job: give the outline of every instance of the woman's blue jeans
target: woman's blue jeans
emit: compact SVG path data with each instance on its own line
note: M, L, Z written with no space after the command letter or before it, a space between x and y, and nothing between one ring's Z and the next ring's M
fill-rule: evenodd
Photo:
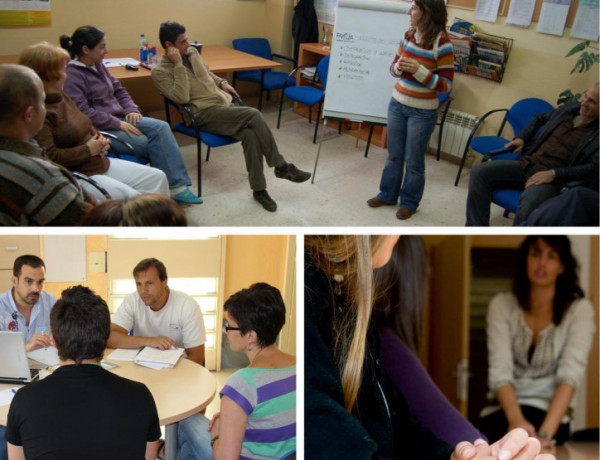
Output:
M208 418L202 414L198 413L178 422L178 431L177 435L178 439L178 460L212 460L211 435L208 430L209 422Z
M142 157L148 159L152 166L161 170L166 174L170 188L193 185L189 176L179 147L168 124L161 120L147 117L143 117L136 126L143 134L130 136L125 131L107 131L122 140L131 144L138 154ZM121 154L132 154L129 150L119 142L111 142L111 149Z
M388 157L381 176L379 198L384 202L396 204L400 198L400 206L410 210L417 210L423 194L425 183L425 162L424 158L429 140L437 121L437 110L419 109L406 106L392 99L388 107L387 143L388 147Z

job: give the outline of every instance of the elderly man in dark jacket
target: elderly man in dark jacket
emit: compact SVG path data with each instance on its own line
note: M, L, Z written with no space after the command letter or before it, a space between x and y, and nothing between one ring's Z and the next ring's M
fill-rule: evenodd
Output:
M489 161L474 167L471 173L467 201L467 226L488 226L492 191L496 189L511 189L524 190L514 220L514 225L521 225L533 210L545 201L557 196L566 185L571 182L586 183L597 182L599 174L598 120L599 116L599 87L597 82L584 95L581 103L571 103L537 116L506 147L514 147L515 152L523 152L518 161L510 160Z

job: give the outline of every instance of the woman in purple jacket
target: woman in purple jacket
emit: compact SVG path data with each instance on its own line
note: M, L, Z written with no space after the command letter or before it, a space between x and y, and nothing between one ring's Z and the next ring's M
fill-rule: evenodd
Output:
M192 183L187 172L180 150L168 124L163 121L143 116L127 91L116 78L112 76L102 61L107 52L106 37L103 31L96 26L81 26L69 37L65 35L60 37L60 45L70 53L72 59L67 66L67 79L64 86L64 90L82 112L90 118L97 129L106 131L131 144L137 152L155 167L164 171L168 179L171 197L182 205L201 204L203 200L194 194L189 187ZM114 143L110 149L120 153L127 153L119 143Z

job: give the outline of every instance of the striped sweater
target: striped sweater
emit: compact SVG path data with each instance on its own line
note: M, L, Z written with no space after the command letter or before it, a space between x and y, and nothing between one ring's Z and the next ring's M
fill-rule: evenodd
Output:
M279 369L251 368L245 368L236 372L229 378L220 394L221 397L226 396L242 408L248 417L240 456L240 460L278 459L291 452L296 451L296 366Z
M399 78L394 87L393 98L404 105L421 109L438 109L438 92L447 92L451 90L454 73L454 58L452 44L446 35L442 34L438 39L437 54L433 48L427 49L417 44L415 37L409 37L408 31L401 42L397 53L390 68L391 75ZM399 60L400 56L416 59L420 64L419 69L413 74L407 72L397 71L395 63Z
M50 225L61 226L78 224L92 208L92 204L87 200L94 200L83 193L78 184L66 170L43 157L40 149L31 144L14 139L0 138L0 226L41 226Z

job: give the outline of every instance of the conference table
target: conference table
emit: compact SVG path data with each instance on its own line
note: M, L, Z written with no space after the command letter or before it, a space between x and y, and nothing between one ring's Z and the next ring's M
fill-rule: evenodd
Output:
M156 370L138 365L133 362L121 361L111 361L118 366L110 371L115 374L145 384L153 395L157 408L160 424L165 426L165 460L176 460L177 443L168 441L177 439L177 422L205 409L215 396L216 392L216 379L207 369L187 359L181 358L174 367L170 369ZM0 406L0 425L6 425L9 405ZM0 384L0 391L20 386L12 384ZM105 353L105 358L113 351L108 348Z
M281 63L256 56L221 45L203 45L201 53L204 62L212 72L224 78L230 72L247 70L270 69L281 67ZM150 78L150 70L140 66L136 71L128 70L123 66L108 67L111 74L121 82L138 105L147 111L161 110L163 106L162 98ZM104 60L109 60L117 58L131 58L139 61L139 49L110 49ZM0 63L18 63L18 55L1 55Z

